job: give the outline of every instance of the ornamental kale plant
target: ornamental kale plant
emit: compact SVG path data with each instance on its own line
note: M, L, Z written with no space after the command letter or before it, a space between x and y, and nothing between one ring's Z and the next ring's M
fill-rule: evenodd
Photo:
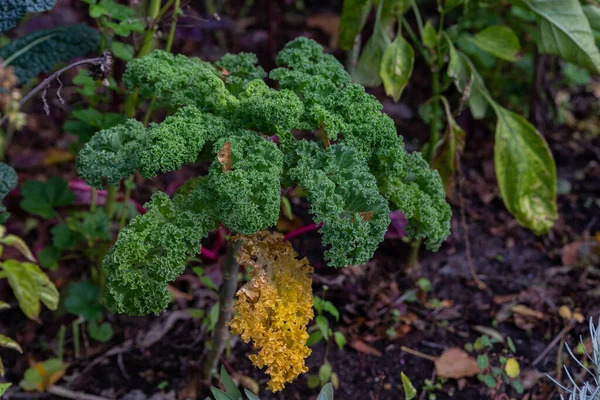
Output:
M147 206L147 213L134 219L121 232L102 263L107 276L105 303L112 311L137 315L163 312L170 300L167 284L183 272L187 258L199 252L201 240L221 224L237 235L250 236L274 226L279 218L281 187L299 186L306 194L314 222L321 225L320 232L328 266L340 267L368 262L382 239L390 222L389 212L400 209L410 222L407 231L411 237L424 239L428 249L437 250L449 234L451 212L439 174L430 168L420 153L407 153L391 119L381 112L382 105L360 85L353 83L341 64L312 40L300 37L287 44L277 57L277 68L267 75L278 83L279 91L264 83L265 74L251 54L228 55L214 65L200 60L156 50L146 56L129 62L124 77L127 90L149 98L155 96L159 105L174 111L162 123L146 126L135 119L95 134L78 155L77 172L92 186L116 185L136 172L147 178L178 169L186 163L210 162L208 175L191 178L171 198L163 192L156 192ZM256 307L253 284L277 286L279 281L288 282L291 292L280 286L273 295L283 299L305 292L307 298L299 321L281 322L305 325L312 316L312 294L305 282L310 272L309 266L302 267L303 273L294 273L277 264L278 257L261 250L261 241L281 242L281 238L270 239L262 234L248 240L255 243L242 249L241 263L249 259L268 266L264 275L255 275L246 290L245 308ZM274 369L270 388L277 391L304 369L303 365L287 365L293 372ZM287 266L295 256L282 243L268 248L280 246ZM256 344L260 335L268 335L269 326L248 333ZM287 353L292 360L306 357L310 351L299 349ZM243 331L251 322L236 319L235 331ZM296 339L303 345L308 336L304 328L297 331ZM258 363L273 365L272 357L266 357Z

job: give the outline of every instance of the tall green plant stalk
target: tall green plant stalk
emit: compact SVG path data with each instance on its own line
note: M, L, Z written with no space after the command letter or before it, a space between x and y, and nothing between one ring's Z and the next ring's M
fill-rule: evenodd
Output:
M431 72L431 82L432 92L431 103L432 116L430 126L430 136L423 155L429 164L432 165L436 145L440 140L440 123L438 116L440 109L440 86L440 72L443 66L444 61L441 55L440 39L443 28L445 16L445 10L442 9L437 34L437 43L434 55L429 54L422 45L417 36L403 16L399 16L399 21L406 29L409 35L416 47L423 57ZM411 242L407 265L410 272L418 262L418 256L422 242L422 240L415 240ZM423 22L417 5L415 0L411 0L411 5L416 18L419 31L419 37L423 38Z
M172 46L174 39L180 8L180 0L175 0L175 5L174 3L171 25L165 49L166 52L171 52ZM149 123L152 115L153 110L153 106L156 100L156 96L153 96L150 102L146 113L143 122L146 127Z
M239 265L237 258L244 242L242 238L228 243L226 258L223 267L223 283L220 290L219 303L219 316L213 333L212 342L212 346L207 356L204 366L204 377L206 381L210 381L213 371L215 371L220 357L225 348L229 335L229 330L227 323L231 320L233 313L233 301L237 288L237 276L239 269Z
M151 0L149 5L147 17L149 21L149 27L144 33L141 46L136 55L136 58L144 57L145 55L149 54L152 49L154 41L154 37L158 29L158 20L161 14L161 0ZM136 90L126 97L125 104L125 113L127 117L132 118L135 116L138 95L138 91Z

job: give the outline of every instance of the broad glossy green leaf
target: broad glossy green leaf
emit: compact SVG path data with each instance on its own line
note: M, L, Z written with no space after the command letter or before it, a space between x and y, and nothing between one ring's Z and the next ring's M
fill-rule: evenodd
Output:
M327 362L324 362L319 369L318 375L321 383L322 384L329 382L332 371L332 367L331 363Z
M553 157L547 144L544 139L531 123L521 116L494 103L494 110L497 116L496 137L494 153L495 169L498 182L504 202L507 208L519 223L527 227L537 234L546 233L553 225L557 218L556 191L556 169Z
M412 383L409 377L402 372L401 373L401 378L405 395L405 400L411 400L415 398L417 394L417 392Z
M335 331L334 334L334 340L340 350L342 350L346 343L346 339L343 333L339 331Z
M0 383L0 396L2 396L12 385L12 383ZM1 357L0 360L0 370L3 371L2 362Z
M367 42L362 52L355 70L352 75L352 79L356 82L364 86L377 86L381 85L382 81L380 74L380 70L383 56L391 41L386 31L386 29L381 17L384 1L380 1L378 6L374 32Z
M507 26L499 25L488 27L481 31L471 38L471 41L482 50L498 58L510 61L516 61L521 50L521 46L517 36L512 29Z
M466 1L464 0L438 0L438 5L440 1L443 3L444 10L447 12L459 6L464 5L462 4Z
M427 21L424 26L422 34L422 42L427 48L432 50L436 48L438 39L437 37L437 33L431 22Z
M221 381L227 393L232 399L237 400L243 400L242 395L237 386L232 379L223 365L222 364L220 372Z
M345 0L343 6L340 22L339 31L339 44L340 48L347 50L351 49L354 44L355 37L363 28L369 13L372 7L372 0Z
M244 391L248 399L249 400L260 400L258 396L257 396L252 392L247 389L244 389Z
M88 281L80 281L69 286L67 293L64 299L64 305L67 311L72 314L83 317L87 322L97 321L102 317L103 307L101 303L101 290L95 285Z
M21 264L22 266L32 278L36 286L36 291L40 301L49 309L53 311L57 309L59 301L59 293L55 286L45 273L40 268L38 265L26 262Z
M456 49L449 37L445 35L449 48L449 61L447 71L448 76L452 78L458 91L462 93L463 101L467 100L472 114L475 119L481 119L485 116L488 105L486 98L487 90L484 86L483 81L466 55Z
M352 77L354 81L364 86L374 87L381 85L382 79L380 72L383 56L386 50L390 46L391 42L388 36L383 28L377 28L367 42L364 48Z
M387 95L392 97L394 101L398 101L411 76L414 64L414 51L410 44L402 36L398 36L388 47L384 52L380 68L380 74Z
M113 41L111 44L111 49L114 56L126 62L131 60L134 56L135 50L133 46L117 41Z
M0 269L4 272L22 311L29 319L36 319L40 311L40 302L44 303L49 309L54 310L57 308L59 296L57 289L47 276L37 265L26 262L21 262L11 259L0 263Z
M538 16L538 44L540 53L557 55L566 60L586 68L595 73L600 75L600 53L595 43L593 34L590 25L578 0L522 0Z
M329 335L329 323L327 319L327 318L322 315L318 315L315 319L315 321L322 335L325 339L328 339Z
M52 218L55 214L55 208L71 204L75 199L75 195L72 191L68 189L68 184L64 179L55 176L50 178L46 182L36 181L28 181L23 184L21 191L23 198L20 204L24 210L40 216L44 218Z
M215 399L216 400L235 400L225 392L217 388L212 387L211 390L212 393Z
M332 384L330 383L326 383L322 388L317 398L317 400L334 400L334 389Z
M19 237L15 235L10 234L0 238L0 244L1 244L15 248L17 250L30 261L34 262L36 261L29 247L24 240Z
M600 6L590 4L582 6L582 9L589 23L593 33L596 41L600 41Z
M91 321L87 326L88 333L92 339L101 342L107 342L112 338L113 334L113 330L112 325L108 322L98 323L95 321Z
M49 270L54 270L58 268L58 262L62 254L61 250L53 246L49 246L39 251L38 256L39 262L42 267Z
M12 349L22 353L22 350L19 344L14 340L6 336L2 335L0 335L0 346L3 347Z
M0 264L0 269L4 272L22 311L30 319L35 319L38 317L40 310L40 302L36 290L36 284L33 279L21 265L21 263L15 260L6 260Z
M312 332L309 336L306 342L306 346L310 346L309 347L319 342L323 339L323 335L321 331L319 330Z

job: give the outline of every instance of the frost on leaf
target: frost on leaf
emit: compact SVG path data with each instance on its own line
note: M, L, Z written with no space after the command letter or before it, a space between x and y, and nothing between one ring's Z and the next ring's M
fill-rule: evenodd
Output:
M252 341L258 352L249 356L254 365L260 368L267 367L266 372L271 377L267 387L273 391L283 390L285 384L291 382L300 374L308 371L304 361L312 352L305 344L308 338L307 325L313 315L312 281L310 276L312 268L306 259L298 260L296 253L288 242L284 242L282 235L261 232L247 239L238 259L241 265L251 268L251 280L237 292L238 300L234 308L235 316L229 324L234 334L239 334L246 343Z

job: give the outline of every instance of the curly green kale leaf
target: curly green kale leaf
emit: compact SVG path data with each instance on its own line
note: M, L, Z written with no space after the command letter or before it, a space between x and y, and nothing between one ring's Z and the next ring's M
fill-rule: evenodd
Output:
M255 130L264 134L274 134L280 132L288 131L298 126L300 117L304 111L303 105L299 98L292 92L288 90L282 90L278 91L270 88L262 81L258 80L254 80L247 85L247 89L239 95L240 102L235 107L235 118L240 125L246 128Z
M292 181L297 181L301 188L307 193L307 197L312 206L311 211L315 223L324 223L320 230L323 244L328 247L325 254L329 264L338 267L368 262L379 244L383 239L390 221L387 202L378 191L376 179L369 171L367 165L354 148L341 144L333 145L326 149L316 142L300 141L295 150L287 156L288 172Z
M2 0L0 3L0 35L16 26L20 19L25 16L26 12L40 12L47 11L53 8L57 0Z
M89 53L99 51L100 43L100 35L96 30L84 25L72 25L37 31L15 40L0 49L0 58L4 60L3 66L13 66L16 75L22 84L42 73L49 73L59 63L69 61L73 58L83 56Z
M185 207L186 200L176 198L172 200L164 193L158 191L146 206L148 210L146 214L134 218L127 227L120 231L117 242L109 251L103 262L103 267L107 274L107 281L105 297L105 303L114 312L136 315L144 315L152 312L159 313L165 309L171 298L167 288L167 283L177 278L184 270L187 258L198 253L200 249L200 240L217 226L208 212L197 213Z
M248 83L253 80L263 80L267 75L263 68L257 65L257 58L255 54L249 53L240 53L235 55L227 53L220 60L215 63L215 65L225 70L221 72L226 76L225 82L227 88L233 95L237 96L243 91L247 89Z
M275 225L279 216L280 204L281 178L283 171L283 155L274 142L264 139L250 131L244 131L238 134L218 140L215 145L215 150L222 149L228 142L230 147L231 169L223 168L223 164L219 161L212 163L208 178L218 201L215 207L217 220L236 233L252 235L258 231Z
M174 114L168 117L160 124L152 124L146 129L141 122L132 119L123 124L97 132L79 153L77 160L77 169L80 175L91 186L102 187L104 178L111 185L118 185L121 179L133 174L137 169L145 178L152 178L159 172L168 172L178 170L182 165L194 162L208 141L213 142L219 138L230 134L232 130L238 129L225 120L212 114L202 112L192 105L180 109Z
M351 79L341 63L332 55L323 53L323 49L317 42L303 37L299 37L288 43L279 53L276 59L277 65L286 65L288 69L279 68L271 71L270 77L280 81L282 88L286 88L294 91L302 91L303 94L310 95L308 91L303 89L310 87L314 89L323 84L323 89L339 88L349 83ZM318 85L311 85L311 81L318 81Z
M428 164L422 157L420 153L415 152L407 155L404 173L399 176L390 176L382 180L381 188L382 192L395 207L403 211L409 222L407 230L408 236L414 238L426 239L426 245L429 250L436 251L450 234L451 216L451 209L445 198L445 193L441 179L437 171L430 168Z
M78 174L91 186L101 188L104 184L104 179L111 185L118 185L121 179L133 174L138 166L141 152L141 143L146 133L146 129L141 122L131 119L124 124L97 132L79 153L76 161Z
M374 97L366 93L363 87L343 78L343 69L334 74L336 61L326 62L327 68L320 66L324 61L321 47L314 42L308 44L306 39L297 39L286 46L277 58L278 64L284 64L289 68L278 68L269 75L280 82L281 87L294 91L304 104L304 113L300 118L303 129L318 129L323 131L331 141L337 140L356 149L360 157L367 161L369 172L375 177L384 197L389 201L392 209L399 209L404 212L409 220L408 236L419 238L428 238L427 245L430 249L436 249L449 234L451 211L446 201L441 180L436 172L431 169L418 153L408 154L404 149L402 137L397 134L393 120L383 113L381 103ZM333 74L339 79L327 80L327 73Z
M228 91L214 66L197 58L189 58L182 55L174 55L161 50L155 50L147 56L130 61L123 77L127 90L131 92L138 88L147 96L154 95L161 100L175 107L187 105L194 105L203 111L216 113L222 110L227 110L237 99Z

